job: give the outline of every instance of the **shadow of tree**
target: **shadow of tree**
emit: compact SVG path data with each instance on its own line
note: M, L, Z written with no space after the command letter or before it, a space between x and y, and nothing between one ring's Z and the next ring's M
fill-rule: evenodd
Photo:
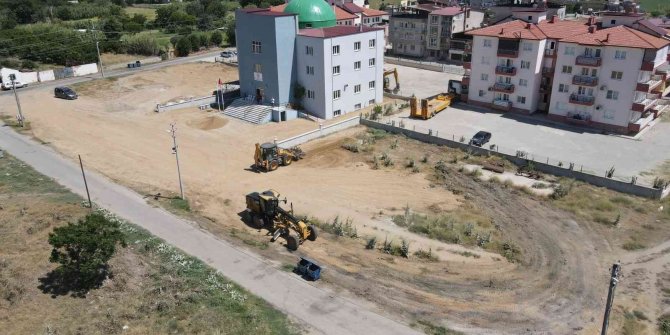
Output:
M84 280L80 274L69 272L60 267L53 270L37 280L41 283L37 287L45 294L50 294L52 298L69 295L73 297L81 298L85 298L87 293L91 290L96 289L101 287L105 279L109 278L113 278L108 266L104 266L99 268L94 276L90 276Z

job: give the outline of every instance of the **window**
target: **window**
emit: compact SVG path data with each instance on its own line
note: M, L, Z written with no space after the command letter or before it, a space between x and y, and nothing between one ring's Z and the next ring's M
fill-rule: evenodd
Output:
M306 73L309 75L314 75L314 67L312 66L306 66Z
M626 59L626 51L615 50L615 59L622 60Z
M316 98L315 97L315 92L312 90L307 90L307 98L312 99Z
M559 84L559 88L558 91L564 93L568 92L569 90L569 85L565 84Z
M438 23L438 16L436 15L432 15L431 18L431 23L435 23L434 24Z
M361 109L361 103L357 103L359 104L355 104L354 109L356 110Z
M430 28L430 32L432 35L436 35L438 31L438 27L436 26L431 26Z
M479 90L478 95L480 96L478 97L483 97L485 95L485 91L483 90Z
M523 45L523 50L526 51L532 51L533 49L533 48L532 44L528 42L524 42Z
M376 46L376 41L375 39L371 39L370 41L369 39L369 48L375 48Z
M611 79L620 80L622 79L623 72L619 71L612 71L611 75Z
M376 103L376 100L374 99L372 99L367 102L369 103L367 104L372 105Z
M562 68L562 73L564 73L571 74L572 72L572 66L570 66L564 65Z
M615 25L616 24L616 20L611 20L610 23L611 25Z
M374 67L376 63L376 59L374 58L370 58L369 61L369 67Z
M362 85L358 84L354 86L354 94L356 94L360 93L361 89L361 86Z
M261 52L261 42L257 41L252 41L252 53L260 54Z
M340 51L340 46L338 45L336 45L332 47L332 54L335 55L339 55Z
M340 98L341 96L341 92L340 90L337 90L333 91L333 100L336 100Z
M526 103L526 97L522 96L517 96L517 103L524 104Z
M484 47L492 47L492 41L489 39L484 39L483 44Z
M314 51L312 46L308 46L304 47L306 48L306 54L309 55L313 55L313 51Z
M482 60L481 63L484 64L489 64L490 62L490 58L487 56L482 56Z
M437 47L437 38L430 38L429 42L431 47Z
M361 63L360 61L356 61L355 63L354 61L354 70L358 71L359 70L361 69Z
M354 43L354 51L360 51L361 47L361 42L359 41L355 42Z
M333 75L339 75L340 73L340 67L339 65L337 66L333 66L332 71L333 69Z
M527 87L526 86L528 85L528 81L525 79L520 79L519 82L519 86Z
M528 61L521 61L521 69L529 69L530 67L530 62Z
M566 47L564 53L566 55L574 55L575 53L575 47Z
M336 110L333 112L333 116L337 116L341 115L341 110Z
M618 100L618 92L616 91L608 90L607 93L606 98L610 100Z
M481 76L481 80L484 81L488 81L488 74L484 73L482 73Z
M254 67L254 72L261 73L262 71L262 65L260 64L255 64Z
M376 85L375 81L370 81L369 84L369 88L370 90L375 89L375 83Z

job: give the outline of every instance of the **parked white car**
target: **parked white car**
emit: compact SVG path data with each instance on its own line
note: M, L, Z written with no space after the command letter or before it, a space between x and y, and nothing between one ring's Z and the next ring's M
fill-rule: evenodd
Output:
M3 90L8 90L12 89L12 82L10 81L4 81L1 86ZM14 83L14 84L16 88L20 88L27 87L28 85L19 81L15 80Z

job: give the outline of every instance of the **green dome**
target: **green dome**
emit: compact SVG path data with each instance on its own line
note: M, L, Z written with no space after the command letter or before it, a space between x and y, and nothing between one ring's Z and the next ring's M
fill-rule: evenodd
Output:
M321 28L335 26L336 24L336 16L333 10L329 4L323 0L291 0L284 10L284 13L289 13L298 15L299 28Z

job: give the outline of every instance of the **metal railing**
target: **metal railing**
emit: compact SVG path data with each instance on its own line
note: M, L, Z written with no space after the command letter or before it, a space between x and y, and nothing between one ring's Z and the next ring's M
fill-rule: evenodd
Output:
M501 91L505 92L510 93L514 92L515 86L514 84L508 83L497 82L493 85L493 89L497 91Z
M590 76L582 75L574 75L573 78L572 83L576 85L593 86L599 85L598 84L598 79L599 78Z
M596 97L592 96L585 95L574 93L570 95L569 101L572 103L583 104L590 105L594 103L595 102L595 98Z
M519 52L518 50L502 49L498 49L497 52L497 56L502 57L517 57Z
M576 65L595 66L600 66L601 64L602 59L600 57L596 57L587 55L581 55L576 57Z
M513 75L512 76L516 74L516 67L510 66L504 66L498 65L500 66L496 66L495 71L496 74L511 75Z

